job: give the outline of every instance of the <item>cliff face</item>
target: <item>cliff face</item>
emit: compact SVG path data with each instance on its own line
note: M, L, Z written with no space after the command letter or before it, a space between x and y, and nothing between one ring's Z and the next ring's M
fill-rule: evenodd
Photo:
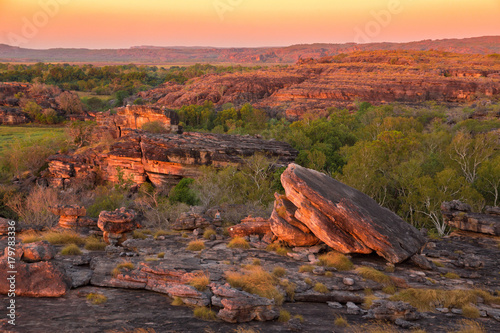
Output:
M100 116L97 120L102 126L100 131L110 131L117 139L108 148L100 147L87 149L83 152L70 155L55 155L49 158L49 165L47 178L49 183L55 186L64 187L75 181L87 181L94 182L99 177L104 180L117 183L121 180L132 180L136 185L149 181L156 186L173 186L183 177L195 177L199 175L199 168L204 165L218 167L243 165L243 158L258 153L262 153L276 160L276 166L285 166L295 160L297 153L288 143L263 140L257 137L202 133L180 133L154 134L135 129L145 119L156 119L165 125L176 129L177 117L168 112L162 113L157 109L150 109L143 107L128 107L119 109L117 114Z
M377 51L373 52L360 52L318 59L302 59L296 65L285 67L274 67L248 73L213 74L194 79L190 84L184 85L169 83L149 91L139 93L140 97L161 106L177 108L183 105L201 104L208 100L218 105L230 102L238 106L248 102L265 109L282 111L290 118L300 117L307 111L323 110L329 107L349 107L357 100L378 104L397 102L416 104L431 100L450 103L462 103L470 101L479 96L492 97L500 95L500 62L494 57L475 55L463 55L434 52Z

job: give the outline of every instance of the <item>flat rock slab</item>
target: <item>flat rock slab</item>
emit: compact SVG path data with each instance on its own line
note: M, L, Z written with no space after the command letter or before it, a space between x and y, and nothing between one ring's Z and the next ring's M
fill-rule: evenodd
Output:
M394 213L387 209L382 207L374 200L361 192L317 171L305 168L295 164L290 164L281 177L281 181L286 193L286 196L297 208L294 216L311 230L313 234L332 248L343 253L370 253L374 251L390 262L395 263L402 262L417 252L425 243L425 239L416 228L407 223Z

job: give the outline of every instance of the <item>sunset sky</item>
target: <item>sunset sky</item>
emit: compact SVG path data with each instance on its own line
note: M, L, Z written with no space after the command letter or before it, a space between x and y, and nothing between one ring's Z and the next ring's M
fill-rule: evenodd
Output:
M227 47L282 46L304 43L334 43L391 41L400 42L427 39L458 38L491 35L500 35L500 0L289 0L0 0L0 43L31 48L75 47L96 48L125 48L141 45L170 46L212 46Z

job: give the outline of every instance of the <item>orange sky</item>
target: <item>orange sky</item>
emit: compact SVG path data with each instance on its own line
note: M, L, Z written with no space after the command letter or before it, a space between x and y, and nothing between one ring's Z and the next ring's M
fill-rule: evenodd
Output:
M32 48L67 47L108 48L118 48L142 45L171 46L279 46L303 43L325 42L329 43L393 41L410 41L426 39L457 38L492 35L500 35L500 0L350 0L347 5L346 0L120 0L0 0L0 43Z

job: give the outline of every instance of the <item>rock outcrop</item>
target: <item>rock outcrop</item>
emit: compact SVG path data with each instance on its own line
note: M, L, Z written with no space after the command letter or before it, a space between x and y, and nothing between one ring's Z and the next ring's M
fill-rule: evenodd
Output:
M500 207L487 207L485 210L485 214L477 213L473 213L470 205L461 202L457 200L454 200L450 202L442 202L441 209L445 222L450 226L462 230L492 235L496 236L500 236Z
M67 205L58 205L53 207L49 207L52 213L59 216L59 220L58 225L59 227L67 229L76 228L79 226L78 219L86 215L86 210L83 206Z
M277 220L280 224L287 223L283 216L295 224L288 223L296 229L288 227L287 232L283 235L284 239L295 239L290 236L289 230L301 230L297 239L303 239L304 230L298 227L304 225L319 239L335 250L344 253L370 253L374 251L392 263L398 263L407 259L417 252L425 244L425 240L419 231L392 212L380 206L370 197L319 172L301 167L295 164L290 164L281 177L281 181L286 193L286 199L296 207L292 209L288 208L289 213L275 209L271 220L274 226ZM274 233L280 239L282 227L278 228L272 227ZM289 216L294 209L293 220Z
M172 229L177 230L193 230L199 228L205 228L211 225L211 221L209 218L197 213L182 213L174 222L171 227Z
M242 237L252 235L258 235L263 236L271 231L270 226L270 222L268 219L260 218L259 217L255 218L248 216L242 220L238 225L232 226L228 228L228 232L231 237Z
M187 132L182 134L153 134L138 130L122 130L122 137L110 146L108 151L89 149L81 154L65 155L54 155L49 158L48 179L49 183L54 186L63 187L80 180L94 181L99 170L105 181L118 182L122 180L130 180L138 185L148 180L156 186L172 186L185 177L197 177L200 173L200 166L212 166L216 167L233 166L241 166L244 162L243 157L247 157L257 153L261 153L277 160L276 166L285 166L296 158L297 152L287 143L275 141L268 141L252 136L235 136L231 135Z
M52 245L51 245L46 241L40 241L38 242L30 243L22 245L22 260L26 262L32 262L47 261L53 259L55 256L55 251Z
M127 233L132 231L140 226L136 219L138 214L133 210L128 210L123 207L112 212L108 211L102 211L99 215L97 225L103 232L103 236L106 243L113 245L120 244L127 239L126 234Z

